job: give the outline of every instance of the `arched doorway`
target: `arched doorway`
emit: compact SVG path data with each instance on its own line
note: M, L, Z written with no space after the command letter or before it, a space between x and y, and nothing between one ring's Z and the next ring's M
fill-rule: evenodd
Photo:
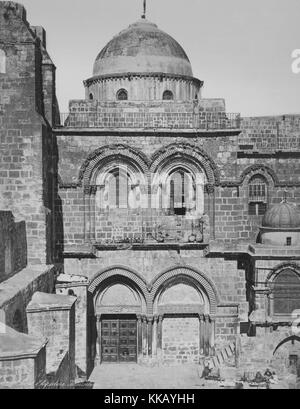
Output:
M287 338L280 342L274 351L271 363L273 368L279 374L284 376L290 374L300 377L300 337L294 335Z
M102 363L112 363L137 362L142 352L142 337L141 316L146 314L146 302L143 292L137 283L131 276L134 277L134 273L124 271L120 269L113 269L100 274L95 280L95 284L93 293L94 313L96 317L97 332L96 351L96 361Z

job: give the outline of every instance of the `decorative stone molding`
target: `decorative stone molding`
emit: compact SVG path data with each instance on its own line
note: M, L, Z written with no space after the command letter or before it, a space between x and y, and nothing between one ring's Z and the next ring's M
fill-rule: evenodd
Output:
M184 160L196 162L200 166L204 169L207 179L209 183L219 185L220 181L220 175L219 170L217 166L211 157L204 151L198 147L190 144L183 143L179 144L177 143L163 147L156 152L152 156L152 162L150 168L151 172L155 172L161 167L163 167L164 163L170 159L176 157L180 157Z
M114 161L118 158L121 158L130 163L132 161L137 164L140 169L146 174L148 173L149 165L149 161L146 155L141 152L126 145L121 144L117 145L105 146L96 150L91 154L90 154L81 167L79 174L78 183L79 186L83 185L90 185L91 179L93 172L101 162L106 161L111 157Z
M188 282L188 278L194 280L204 289L209 300L210 308L210 314L215 316L217 307L219 303L220 299L215 286L212 282L206 275L199 271L191 267L185 266L178 267L173 267L173 268L161 273L151 282L152 286L151 292L153 301L156 298L159 292L169 280L178 277L186 277Z

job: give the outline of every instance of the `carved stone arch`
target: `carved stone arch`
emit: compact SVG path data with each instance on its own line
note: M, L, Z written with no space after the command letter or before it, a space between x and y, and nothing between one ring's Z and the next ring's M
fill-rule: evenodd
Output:
M277 176L275 172L269 167L262 164L257 164L250 166L244 170L240 176L240 184L248 183L252 177L257 175L265 178L269 185L273 185L275 186L279 185L279 181Z
M164 167L166 163L177 157L181 157L184 161L191 162L195 164L200 168L204 170L209 184L216 185L220 185L220 174L219 170L217 166L213 160L205 151L198 147L190 144L182 143L183 144L174 143L162 148L155 152L152 156L152 162L150 167L151 173L155 173Z
M140 171L147 175L149 171L149 161L146 155L140 151L132 148L126 145L120 144L116 145L106 146L100 148L91 153L82 165L79 174L78 183L81 187L81 185L87 186L91 184L91 179L94 172L99 166L101 163L110 161L118 158L123 160L129 163L134 163Z
M286 343L292 341L296 341L300 342L300 337L298 336L297 336L290 331L286 333L284 337L278 344L274 350L273 353L274 356L275 354L280 347Z
M282 320L286 319L288 321L293 318L293 311L300 309L299 294L300 296L300 266L295 263L290 263L286 262L281 264L271 271L268 275L265 283L266 287L270 289L270 292L268 296L269 310L271 316L279 316ZM282 286L284 282L284 286Z
M151 290L152 304L160 292L168 282L176 277L185 277L191 280L191 283L195 282L204 290L207 297L209 301L209 305L210 315L215 316L216 314L217 306L220 302L220 298L216 288L212 281L203 273L197 270L193 267L185 266L177 266L163 272L159 274L152 280L151 285Z
M266 279L266 285L270 282L274 281L279 274L283 271L287 269L290 269L296 273L299 277L300 279L300 265L296 263L292 262L285 262L287 263L282 263L274 268L268 275Z
M146 307L147 311L151 310L150 303L151 305L151 297L150 293L148 289L147 282L135 271L126 267L122 266L114 266L105 269L97 273L90 281L88 288L88 292L94 297L102 284L109 281L112 282L115 277L119 283L122 277L128 283L132 283L133 287L137 289L144 300Z

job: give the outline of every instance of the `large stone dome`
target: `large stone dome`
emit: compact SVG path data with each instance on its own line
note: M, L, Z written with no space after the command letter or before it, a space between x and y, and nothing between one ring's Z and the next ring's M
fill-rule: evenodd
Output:
M291 230L300 228L300 214L297 210L295 206L285 201L284 201L279 204L274 206L269 210L265 214L262 221L262 227L264 228L282 230Z
M145 19L141 19L116 35L103 49L97 57L94 66L93 75L98 76L128 73L159 73L180 75L193 77L191 64L185 52L178 42L169 35L162 31L154 24Z

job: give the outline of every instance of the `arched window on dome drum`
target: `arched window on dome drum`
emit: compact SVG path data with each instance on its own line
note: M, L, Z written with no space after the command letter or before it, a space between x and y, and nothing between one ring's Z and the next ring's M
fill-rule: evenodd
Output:
M248 190L248 211L249 215L260 216L264 215L267 209L268 191L268 186L266 181L264 177L259 175L255 175L257 176L252 177L249 183Z
M4 50L0 49L0 74L5 74L6 72L6 54Z
M167 90L165 92L164 90L163 96L163 100L174 100L174 96L172 92L173 91Z
M92 100L94 99L94 97L92 93L89 94L89 99Z
M117 93L117 100L121 101L128 100L128 92L124 89L120 89Z
M273 302L273 315L290 315L295 310L300 309L300 276L296 272L289 268L287 268L278 274L272 284Z
M178 215L185 215L187 211L191 209L191 204L195 198L195 185L194 187L192 176L183 169L178 169L173 172L170 176L170 213Z
M125 170L120 168L116 168L109 172L105 180L105 195L104 199L109 209L120 208L128 208L128 194L129 180L129 176Z

